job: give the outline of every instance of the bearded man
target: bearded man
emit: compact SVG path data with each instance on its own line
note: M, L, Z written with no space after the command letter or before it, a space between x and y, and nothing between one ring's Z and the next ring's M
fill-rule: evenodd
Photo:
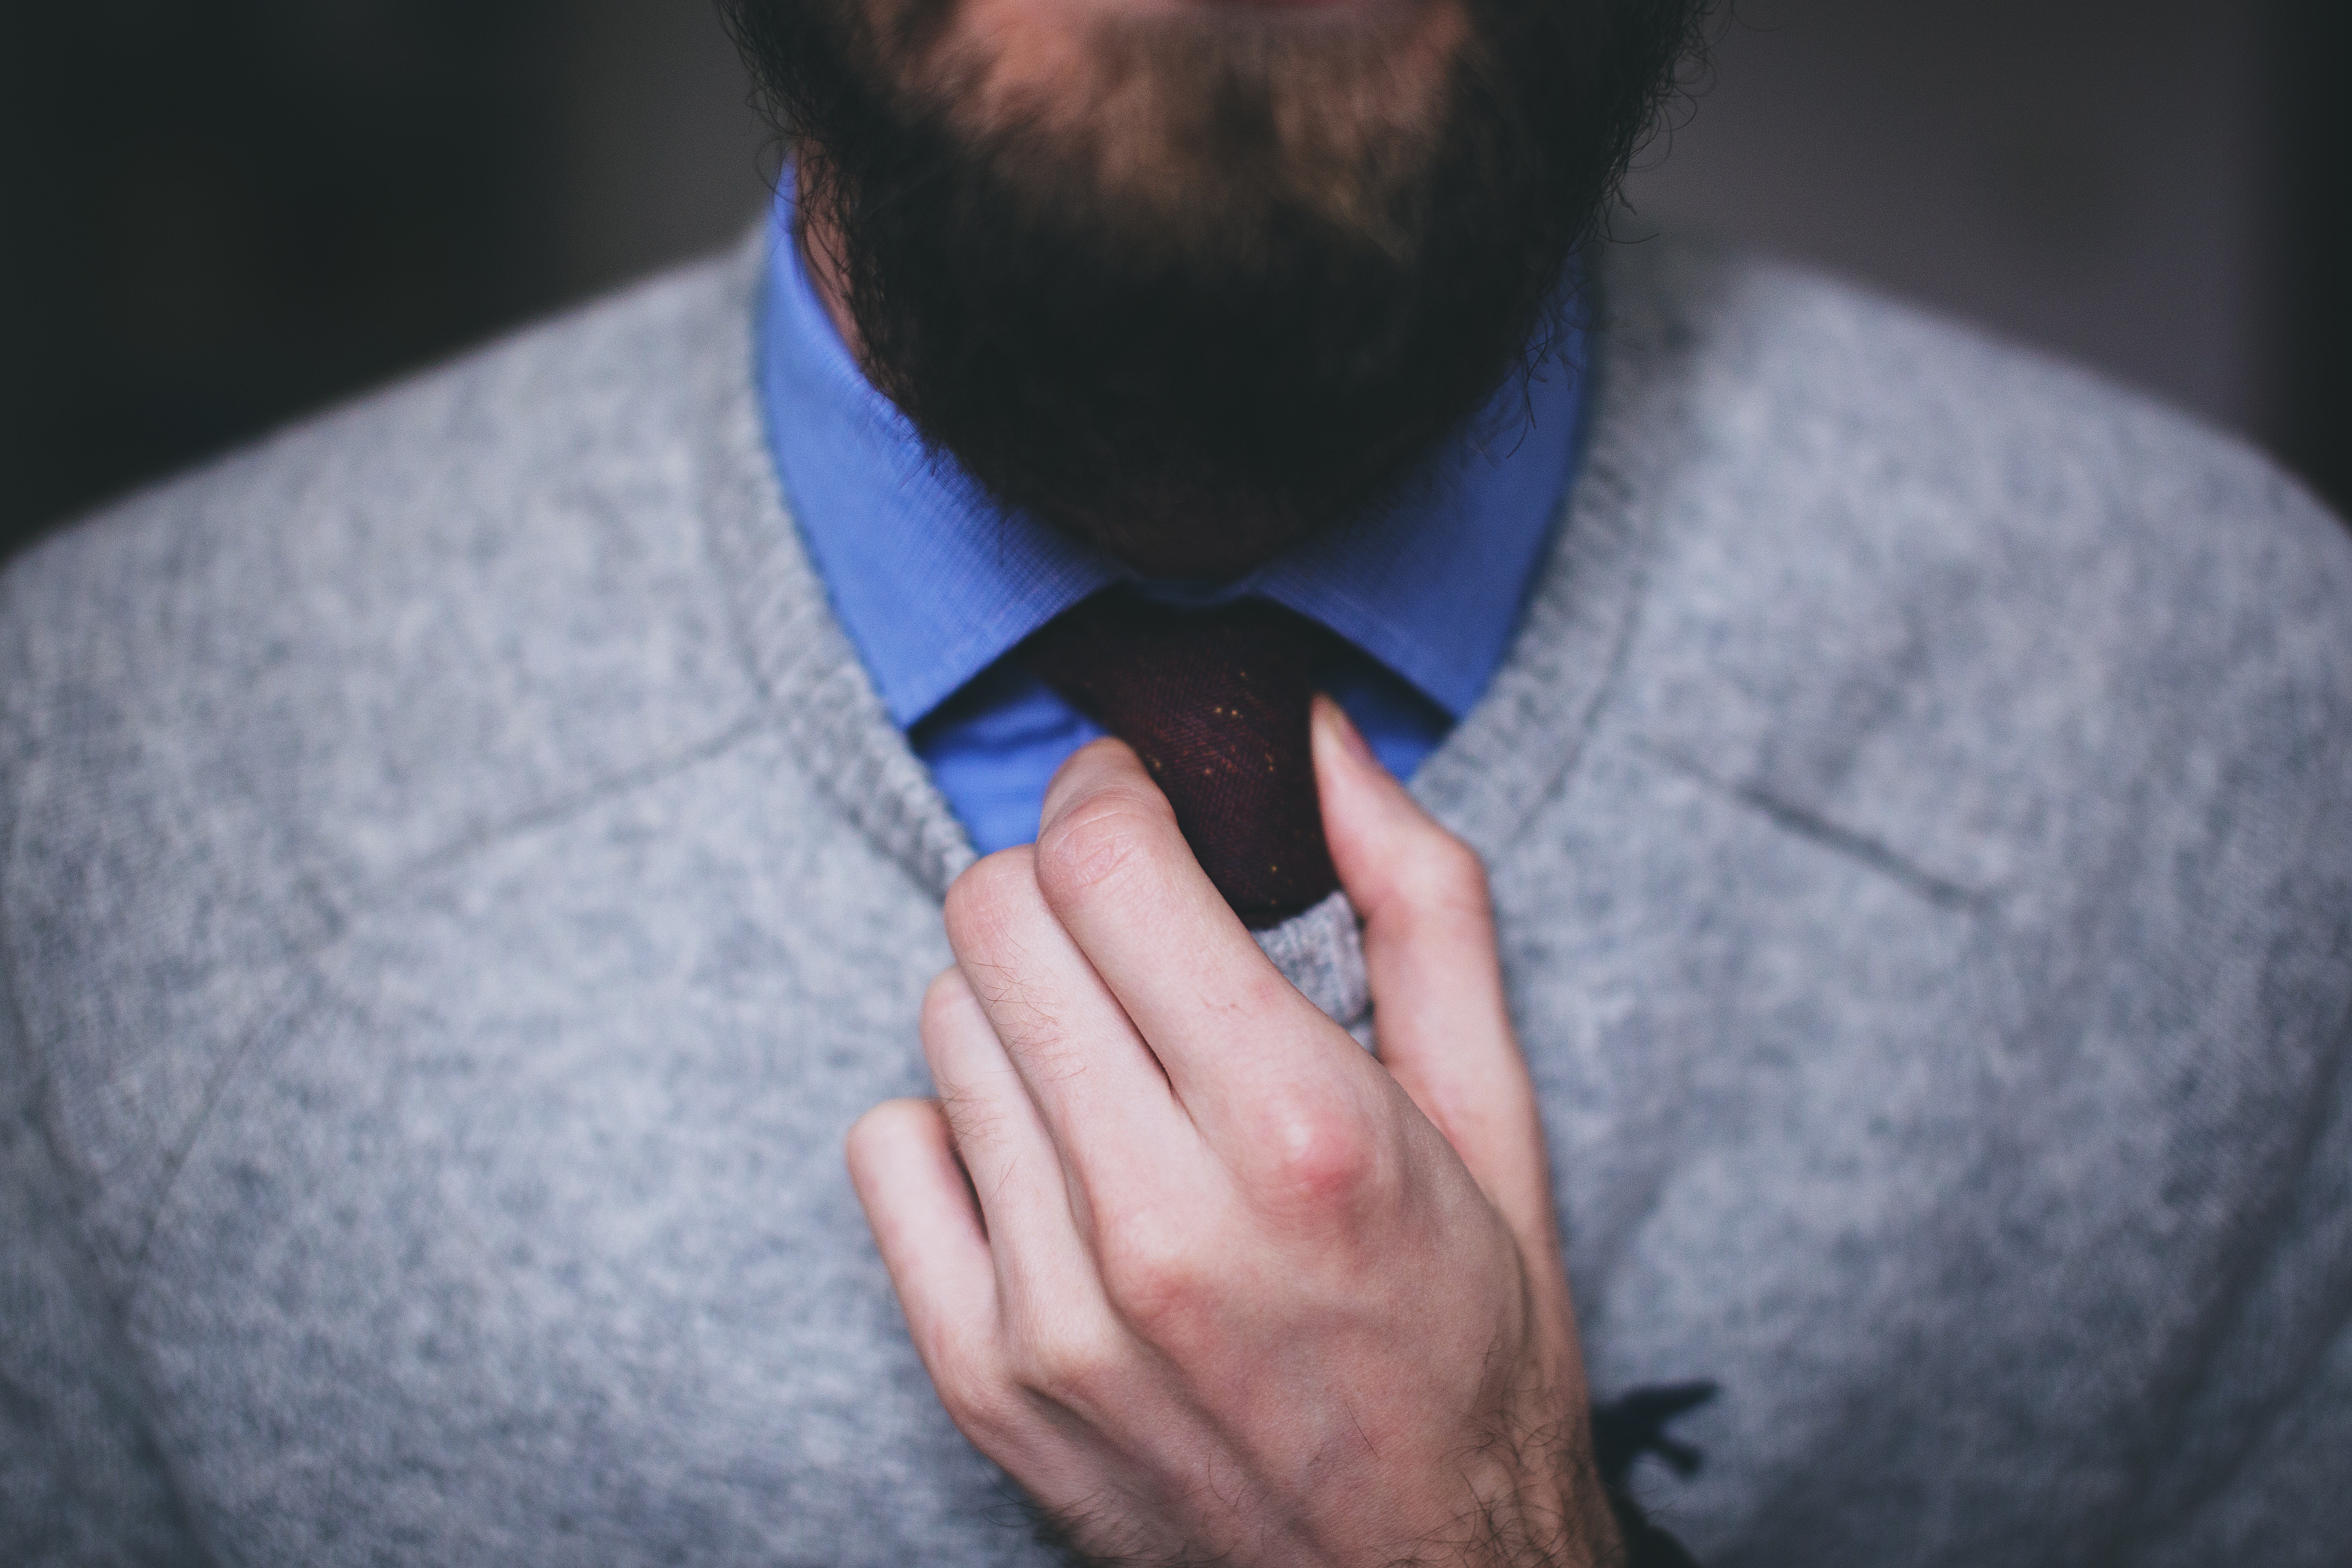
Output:
M2074 373L1825 282L1701 247L1599 239L1618 174L1696 36L1700 5L1650 0L732 0L727 14L790 139L776 218L741 254L653 283L139 498L37 550L5 578L0 1226L0 1555L12 1563L1132 1563L1339 1564L2340 1563L2352 1527L2352 545L2310 499L2243 447Z

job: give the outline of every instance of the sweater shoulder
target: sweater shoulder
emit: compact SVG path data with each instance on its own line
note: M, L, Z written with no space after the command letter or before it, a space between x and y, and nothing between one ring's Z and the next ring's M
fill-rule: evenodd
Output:
M2064 886L2193 838L2212 853L2263 823L2267 838L2241 867L2243 894L2288 875L2352 876L2352 536L2305 489L2247 444L2073 366L1814 274L1705 247L1665 245L1619 261L1611 310L1684 363L1646 469L1654 558L1619 712L1643 742L1723 784L1888 848L1950 884L1988 893Z
M757 699L707 554L706 517L757 447L749 373L751 268L740 258L663 279L314 420L112 508L29 551L0 580L0 816L7 824L0 931L42 1115L77 1176L104 1267L128 1270L177 1147L245 1042L298 1004L313 962L383 890L452 856L622 789L740 731Z
M481 825L692 743L742 710L746 689L711 587L702 526L710 428L750 403L748 267L736 258L662 278L314 419L112 507L46 542L11 565L2 589L29 742L51 768L116 779L120 788L189 786L189 807L247 798L301 838L316 869L358 885Z

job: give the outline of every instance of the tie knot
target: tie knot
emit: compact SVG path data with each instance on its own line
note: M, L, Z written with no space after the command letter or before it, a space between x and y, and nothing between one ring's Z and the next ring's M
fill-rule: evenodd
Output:
M1309 708L1318 676L1339 646L1336 637L1303 615L1251 598L1201 611L1172 609L1125 589L1111 589L1087 599L1034 635L1024 649L1031 667L1063 696L1134 749L1170 801L1180 826L1214 885L1253 929L1271 926L1318 903L1339 886L1323 832L1309 745Z

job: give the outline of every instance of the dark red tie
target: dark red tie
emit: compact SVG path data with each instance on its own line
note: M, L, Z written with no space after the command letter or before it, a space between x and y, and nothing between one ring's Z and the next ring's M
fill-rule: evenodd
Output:
M1084 602L1034 634L1023 649L1032 667L1064 697L1135 750L1169 799L1181 828L1217 889L1253 929L1270 927L1318 903L1339 886L1322 827L1309 743L1309 709L1318 673L1339 646L1337 637L1303 616L1265 601L1244 600L1202 612L1171 609L1125 589L1110 589Z

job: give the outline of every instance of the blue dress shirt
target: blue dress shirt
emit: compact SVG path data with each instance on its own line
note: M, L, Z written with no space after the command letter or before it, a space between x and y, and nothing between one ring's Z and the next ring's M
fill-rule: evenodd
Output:
M1007 654L1035 629L1099 589L1124 581L1166 600L1205 605L1257 595L1316 619L1345 640L1350 650L1324 679L1390 770L1407 779L1482 694L1506 651L1579 457L1585 315L1574 295L1559 349L1521 389L1516 380L1427 462L1394 504L1315 534L1237 582L1213 585L1144 583L1113 559L1032 515L999 506L952 461L929 453L909 421L864 377L812 286L795 240L789 177L772 217L771 260L760 329L760 378L770 438L784 491L840 620L887 706L983 854L1034 839L1046 784L1069 753L1104 732Z

